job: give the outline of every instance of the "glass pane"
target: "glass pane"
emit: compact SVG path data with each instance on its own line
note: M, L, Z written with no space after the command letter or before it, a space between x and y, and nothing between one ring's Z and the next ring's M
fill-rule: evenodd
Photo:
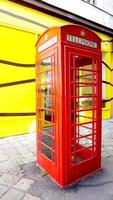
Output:
M93 146L92 145L92 140L85 137L84 138L80 138L79 140L79 144L85 147Z
M91 125L93 125L91 122L90 124L84 125L79 125L79 127L76 127L76 133L80 135L80 136L84 136L87 135L92 134L93 126Z
M89 96L90 95L91 96L96 94L96 88L92 86L85 86L81 84L79 86L79 92L80 96L84 96L82 95L86 96L84 95Z
M95 70L96 67L95 62L94 60L92 64L92 59L87 57L79 56L74 58L76 59L75 63L76 62L75 64L77 68L78 65L80 71L81 69L81 72L84 68L84 72L86 69L86 71Z
M49 111L45 110L44 113L46 122L47 121L49 121L54 123L54 112Z
M49 146L50 147L52 147L52 138L47 135L42 135L42 142Z
M51 71L46 71L48 72L44 72L44 83L47 83L45 84L50 83L51 83Z
M79 78L79 82L84 83L89 83L96 82L96 74L89 71L90 72L84 71L80 71L80 75L75 77L78 78Z
M84 109L92 109L92 105L93 106L95 107L96 105L96 101L95 100L97 99L89 98L79 98L79 104L77 105L79 109L79 106L81 110Z
M44 98L44 107L46 108L50 108L54 107L52 104L53 100L52 102L52 98Z
M41 153L42 153L48 158L51 160L52 160L52 151L48 148L42 144L41 147Z
M42 61L41 62L41 66L44 66L46 69L51 68L51 57L49 57L47 58Z
M71 101L71 110L77 110L75 109L79 110L77 109L82 110L87 109L91 109L96 107L96 98L73 98Z
M54 135L55 131L55 126L47 126L43 127L43 133L47 133L49 135Z

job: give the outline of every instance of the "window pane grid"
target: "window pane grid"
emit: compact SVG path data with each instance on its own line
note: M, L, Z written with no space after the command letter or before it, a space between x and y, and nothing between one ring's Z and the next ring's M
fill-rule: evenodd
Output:
M55 67L54 55L47 58L40 62L38 69L38 82L37 80L38 86L38 100L37 104L38 116L38 133L39 149L42 154L48 159L54 163L55 161L55 128L55 110L54 105L55 101L54 86L55 88L54 77L54 65Z

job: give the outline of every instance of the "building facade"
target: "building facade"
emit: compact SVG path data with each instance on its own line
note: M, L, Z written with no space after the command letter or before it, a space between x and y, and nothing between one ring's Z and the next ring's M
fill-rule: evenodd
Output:
M43 0L43 2L47 2L49 4L65 10L82 17L91 21L102 25L106 27L113 28L113 1L111 0L77 0L76 1L74 0L67 1L63 0L62 1L60 0L54 1L56 0Z
M76 23L81 24L88 27L97 33L101 37L102 41L102 49L103 61L102 70L103 83L102 92L103 101L102 115L104 120L113 116L113 44L113 15L112 11L113 5L112 1L107 4L104 0L98 1L94 1L70 0L69 4L59 0L55 2L56 1L49 0L45 2L44 1L12 0L14 1L4 0L0 0L0 37L1 41L0 58L0 92L1 96L0 101L0 137L3 137L12 135L23 134L35 131L35 118L36 114L35 89L35 44L40 34L42 34L48 27L65 25L66 24Z

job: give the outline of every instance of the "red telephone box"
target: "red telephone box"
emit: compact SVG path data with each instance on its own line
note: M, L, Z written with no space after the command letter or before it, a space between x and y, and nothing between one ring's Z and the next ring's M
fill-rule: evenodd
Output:
M101 100L101 83L102 85L101 76L101 40L96 33L82 26L76 25L67 25L65 26L50 28L41 36L36 45L36 86L37 132L37 163L49 173L57 183L63 186L73 183L88 175L96 172L101 169Z

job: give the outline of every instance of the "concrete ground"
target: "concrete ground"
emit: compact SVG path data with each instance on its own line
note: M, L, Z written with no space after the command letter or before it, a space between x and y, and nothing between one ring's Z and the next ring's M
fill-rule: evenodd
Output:
M3 200L60 200L58 199L65 200L113 200L113 119L103 121L103 140L102 153L103 171L96 174L85 179L74 185L64 189L59 188L50 178L49 176L43 174L38 167L36 167L35 161L36 159L35 154L36 156L35 149L35 133L30 134L0 139L0 199Z

